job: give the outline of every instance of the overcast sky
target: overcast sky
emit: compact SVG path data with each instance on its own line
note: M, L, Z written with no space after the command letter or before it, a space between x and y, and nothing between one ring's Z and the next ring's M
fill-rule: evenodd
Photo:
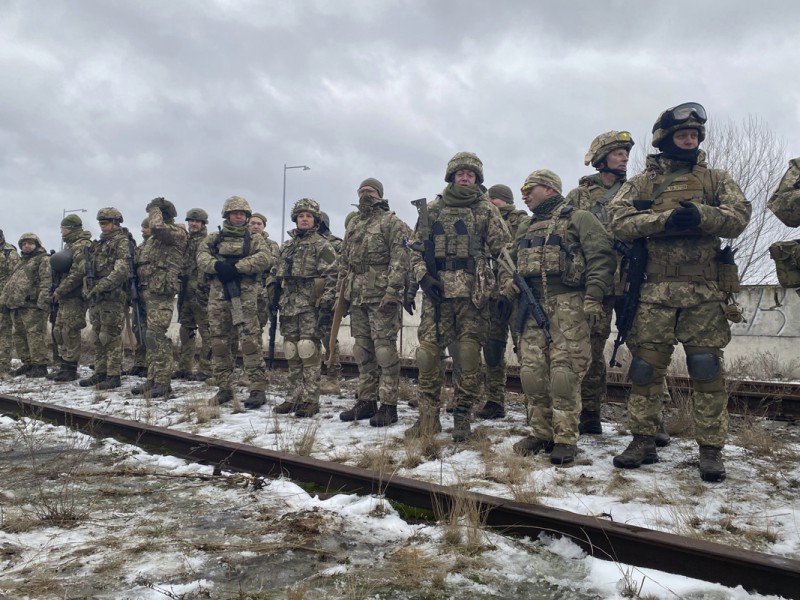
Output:
M181 222L190 207L206 207L216 228L224 198L237 193L267 217L269 234L280 241L284 164L311 167L286 171L287 221L294 200L313 196L331 216L333 231L340 234L361 180L371 175L383 181L391 207L412 226L416 216L409 200L441 192L446 162L458 150L476 151L485 164L486 184L507 183L517 192L530 170L550 167L564 179L565 192L591 171L582 161L592 137L609 129L628 129L641 147L662 109L686 101L702 102L713 120L759 117L787 142L787 158L800 155L800 86L797 82L799 4L790 1L562 2L450 0L297 0L281 2L236 0L72 1L0 0L0 191L3 209L0 226L15 245L21 232L34 230L50 248L60 243L58 228L64 210L85 209L84 222L97 235L96 210L111 205L119 208L137 238L146 203L154 196L165 196L176 204Z

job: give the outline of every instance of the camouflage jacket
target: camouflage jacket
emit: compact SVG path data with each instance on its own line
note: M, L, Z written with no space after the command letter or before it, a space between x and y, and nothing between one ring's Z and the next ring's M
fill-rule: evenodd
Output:
M51 274L49 257L44 248L38 247L29 254L22 253L19 262L7 282L0 297L0 304L11 310L23 308L38 308L45 311L49 310L50 303L49 292Z
M8 280L12 273L16 268L20 261L20 257L16 249L12 244L6 243L3 241L0 247L0 293L3 290Z
M726 171L706 168L705 153L701 151L696 166L669 159L660 154L647 156L646 171L627 181L607 207L610 218L610 229L617 238L627 242L646 237L648 253L647 279L642 287L641 297L643 301L677 308L691 306L710 301L722 301L724 297L717 284L718 273L717 260L721 246L720 237L731 238L738 236L748 224L751 213L751 206L739 187ZM675 206L680 199L691 201L697 205L701 220L697 230L673 232L665 232L665 224L672 211L664 207ZM650 209L638 210L634 204L634 200L651 200L655 197L655 202ZM688 174L672 179L661 195L656 192L676 171Z
M511 240L515 239L515 237L521 225L527 222L529 215L525 210L516 209L513 205L509 204L497 208L506 223L510 232ZM500 296L500 287L499 283L502 278L502 274L498 264L495 262L493 266L497 284L492 293L492 298L498 299Z
M360 211L349 222L342 245L337 286L344 284L343 297L352 304L377 303L387 293L402 301L406 285L407 276L410 265L407 245L410 229L395 213L388 210L388 203L384 202L366 211Z
M790 227L796 227L800 226L800 158L795 158L790 161L788 169L782 178L777 188L768 201L767 206L775 215L780 220L786 225Z
M181 274L183 267L185 253L188 243L188 234L183 226L165 222L160 208L154 206L149 212L149 217L151 237L147 244L143 244L137 252L136 262L140 288L147 290L151 293L166 296L173 296L179 291Z
M240 286L243 291L251 289L256 293L261 284L260 277L264 271L272 268L272 260L264 238L259 235L251 235L245 226L238 227L230 225L227 220L219 232L210 234L206 239L205 243L200 244L197 251L197 266L199 270L209 276L211 284L210 292L218 299L224 299L223 286L216 275L215 265L217 261L224 261L233 262L241 275Z
M548 297L585 289L587 295L600 300L611 293L615 261L611 237L596 217L589 212L568 206L563 196L554 196L539 210L535 211L518 230L514 241L509 245L508 249L520 272L526 279L537 297ZM558 240L553 244L531 245L527 243L534 235L542 237L546 240ZM548 259L545 252L552 253L552 259ZM543 279L542 270L547 274Z
M186 281L185 298L207 298L210 286L209 281L204 272L199 268L197 260L199 247L205 243L208 236L205 224L198 232L189 234L186 251L184 257L183 267L181 276Z
M86 271L85 270L84 248L91 247L91 232L84 230L71 231L71 232L63 238L67 248L72 254L72 263L68 272L60 276L57 283L56 291L61 299L80 298L82 294L83 283Z
M286 316L293 316L320 308L332 309L335 298L336 277L338 270L338 258L333 245L314 228L304 232L294 229L289 232L290 237L281 248L277 271L277 276L281 283L282 291L280 301L280 312Z
M566 197L567 204L581 210L592 212L607 229L609 220L606 208L607 204L619 190L626 180L622 178L609 188L604 185L600 177L600 172L592 175L581 177L578 186L569 192Z
M129 231L125 228L119 227L107 234L101 234L100 239L93 242L90 250L91 260L95 278L94 288L100 297L111 300L124 300L129 272L130 242Z

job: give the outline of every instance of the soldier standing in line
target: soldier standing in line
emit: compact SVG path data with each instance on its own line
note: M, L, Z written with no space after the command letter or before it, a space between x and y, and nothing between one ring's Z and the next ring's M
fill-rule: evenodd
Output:
M147 349L146 344L141 344L134 338L134 354L132 367L128 370L123 372L124 375L143 377L148 377L147 356ZM141 223L142 242L136 248L134 256L134 263L138 265L139 258L143 253L147 254L149 248L153 242L151 232L149 217L146 217ZM142 325L146 331L147 319L146 307L143 300L140 298L142 308L141 313L143 318ZM129 302L130 304L130 286L128 282L125 287Z
M12 320L10 310L0 301L0 329L3 333L0 337L0 379L9 375L11 370L12 344ZM20 261L19 254L14 246L6 242L4 234L0 229L0 294L2 294L11 275Z
M790 161L789 166L782 178L773 194L768 201L767 206L779 220L789 227L800 227L800 158L795 158Z
M182 272L178 303L178 318L180 323L179 338L181 343L179 364L176 372L172 374L172 379L183 379L195 381L207 381L212 371L211 362L211 350L208 317L208 299L210 284L205 273L199 270L197 263L197 251L199 246L205 242L207 234L208 213L200 208L192 208L185 214L188 231L188 240ZM199 330L202 343L199 352L199 362L197 374L193 372L196 347L196 335Z
M334 301L338 260L333 245L318 232L321 217L319 204L314 199L304 198L296 201L290 216L297 227L289 232L290 238L282 245L277 272L281 287L280 308L280 331L284 341L284 353L289 366L289 382L292 395L274 409L277 414L286 414L293 411L296 417L309 417L319 412L319 385L321 374L321 332L328 330L332 321L332 308Z
M71 214L64 217L61 223L61 235L65 248L53 255L50 259L52 273L59 273L55 289L52 290L51 302L58 304L58 309L53 327L53 335L56 341L59 355L59 368L48 377L57 382L75 381L78 377L77 371L81 354L81 332L86 326L86 314L88 306L83 297L83 282L85 275L85 266L84 249L91 246L91 233L83 229L82 222L79 216Z
M505 357L508 338L509 326L508 318L503 319L498 309L499 293L496 288L489 301L489 319L488 339L483 348L484 362L484 390L487 399L482 408L477 411L475 416L479 419L497 419L505 417L506 372L507 366ZM497 184L488 189L488 200L498 208L513 238L520 225L528 216L526 211L515 209L512 189L503 184ZM500 275L495 267L496 278Z
M641 287L640 304L629 336L632 358L629 373L632 383L628 404L630 427L634 439L622 453L614 458L614 465L621 468L633 468L658 461L655 440L661 407L664 377L677 341L683 343L689 376L693 384L693 416L700 457L699 470L704 481L722 481L726 474L721 454L728 428L727 397L723 364L723 349L731 339L730 327L723 310L726 296L720 264L721 238L737 237L749 223L752 207L727 171L707 168L705 153L698 147L705 137L706 111L698 103L686 103L663 111L654 125L652 145L661 152L647 157L645 172L627 181L608 206L611 232L626 243L644 239L648 256L645 280Z
M39 237L32 233L25 233L20 236L19 243L21 259L7 281L0 298L0 304L10 311L13 325L13 337L18 356L22 362L22 366L12 372L14 376L23 375L34 378L47 377L48 347L46 338L47 322L50 306L49 290L51 274L48 252L42 247Z
M122 334L127 306L126 286L129 272L129 231L122 227L123 217L116 208L109 207L98 210L97 218L101 231L100 239L92 243L89 263L85 265L86 277L83 294L90 305L89 313L95 356L95 371L93 375L78 382L81 387L95 386L99 389L113 389L121 386L120 376L122 364Z
M320 392L328 394L337 394L341 391L342 370L338 340L336 340L334 346L333 360L329 366L326 362L326 376L320 385ZM324 211L320 211L321 221L319 227L319 233L331 243L339 258L341 254L343 240L332 233L330 229L330 221L328 216ZM328 328L321 332L321 339L326 359L330 354L330 325Z
M222 211L224 222L219 232L210 234L204 243L199 244L197 259L198 270L212 276L208 304L208 316L215 384L220 388L214 399L220 405L233 400L233 357L231 351L232 330L237 327L241 343L245 375L248 381L249 396L244 403L244 408L257 408L266 403L266 366L260 350L260 329L256 312L260 273L271 267L269 252L262 237L252 235L247 224L252 212L249 203L243 197L231 196L224 203Z
M602 225L591 213L568 206L563 196L561 179L551 171L543 169L531 172L522 188L523 199L532 213L527 223L518 230L515 241L509 245L510 254L515 259L518 271L538 299L550 323L551 342L531 314L526 321L518 343L521 383L526 397L527 419L533 433L514 445L515 452L524 456L549 451L551 464L561 465L573 462L577 452L578 428L581 405L581 380L591 361L589 335L591 326L601 318L604 298L611 293L615 263L612 240ZM503 295L508 300L517 300L519 291L512 280L504 280Z
M400 371L400 361L397 350L397 336L401 323L401 312L410 262L407 242L410 232L409 227L389 209L388 201L383 199L384 187L376 178L367 178L358 187L358 213L348 222L341 252L337 288L342 296L336 301L349 303L351 335L354 339L353 354L359 368L358 399L352 408L339 414L342 422L369 418L372 426L382 428L398 421L397 407Z
M174 223L177 211L173 203L161 197L152 199L147 207L151 236L150 243L140 251L137 257L137 271L142 296L147 312L146 338L148 378L144 385L136 386L130 391L134 395L146 395L152 398L168 396L172 392L170 382L172 373L173 357L171 340L167 336L167 331L172 321L176 294L179 290L184 257L188 242L188 235L183 226Z
M272 267L260 275L259 280L261 285L259 289L257 310L259 323L263 334L263 329L269 324L269 309L274 291L275 278L272 272ZM280 252L279 244L274 240L270 238L268 233L265 229L267 221L266 217L260 213L253 213L250 219L249 224L251 234L262 236L267 246L271 259L271 265L277 264L278 259Z
M441 430L439 418L443 380L442 355L445 349L455 342L454 362L459 365L454 374L454 423L452 437L455 442L465 441L471 433L470 416L480 385L481 363L481 348L486 341L488 325L488 301L496 282L488 260L487 251L496 258L511 239L508 229L497 208L485 200L483 164L473 152L458 152L448 163L445 176L447 185L442 194L426 207L420 206L420 216L414 231L410 261L413 275L424 292L420 324L418 330L419 345L416 352L416 361L419 369L420 413L418 420L405 434L411 437L428 437ZM430 272L434 264L437 272Z

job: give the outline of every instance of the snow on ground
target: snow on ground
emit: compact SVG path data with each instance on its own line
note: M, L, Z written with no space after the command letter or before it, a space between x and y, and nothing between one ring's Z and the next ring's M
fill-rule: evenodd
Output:
M448 433L453 419L443 413L444 430L431 448L405 441L402 431L414 422L416 411L401 401L399 423L389 428L374 429L366 422L342 423L337 414L354 403L352 382L342 395L323 397L321 413L311 420L273 414L270 408L284 399L277 392L261 410L243 411L237 403L219 408L207 406L217 388L189 382L174 382L175 397L165 401L133 398L128 391L141 379L127 377L121 390L98 392L67 384L20 378L0 383L0 392L283 451L292 452L500 496L538 503L598 517L800 559L800 511L795 497L800 483L799 444L789 441L771 455L737 444L746 437L734 433L725 451L728 479L722 484L703 483L698 477L696 445L692 439L674 438L670 447L660 450L661 463L635 470L615 470L610 460L629 442L617 417L604 423L604 435L581 438L579 458L573 466L556 468L543 456L525 458L514 456L511 447L526 432L522 405L512 399L505 420L477 424L475 439L466 444L453 444ZM320 497L287 480L267 481L258 489L240 475L219 479L211 477L211 468L168 457L157 456L105 439L100 448L112 470L151 473L160 488L169 476L169 487L192 481L185 489L177 487L144 515L125 511L96 514L74 528L50 527L19 531L7 526L9 513L20 508L14 494L2 481L0 541L0 590L10 596L33 566L61 554L62 549L88 546L114 532L114 538L140 544L133 556L114 567L118 588L62 597L184 597L236 597L209 565L209 548L193 542L193 551L150 549L132 527L136 523L170 507L190 512L201 525L213 506L214 516L246 512L320 531L335 532L334 539L347 541L346 560L322 560L312 572L292 567L269 577L287 587L306 581L306 598L318 597L320 584L329 597L424 597L410 589L426 589L429 597L540 597L621 598L628 588L636 589L642 598L762 598L740 590L588 557L573 542L563 539L514 540L483 531L476 556L460 557L447 543L448 525L408 523L381 498L346 495ZM421 572L441 574L434 581L409 575L399 578L411 587L403 591L361 589L358 595L344 589L367 570L392 581L388 565L416 552L433 565ZM236 528L236 543L229 538L209 543L241 545L237 560L259 562L271 540L286 533L252 533ZM0 466L19 465L12 458L31 427L0 418ZM794 426L733 418L732 431L770 430L775 439L798 437ZM109 563L96 547L81 565L81 576L89 580L99 564ZM43 425L32 428L50 442L68 435ZM240 580L231 565L222 580ZM274 390L282 389L282 377L273 374ZM330 555L337 556L337 542L331 542ZM543 592L545 586L568 594ZM79 434L69 434L72 449Z

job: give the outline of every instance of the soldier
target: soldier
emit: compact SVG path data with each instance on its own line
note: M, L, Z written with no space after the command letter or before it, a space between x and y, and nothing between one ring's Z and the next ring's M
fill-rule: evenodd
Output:
M337 287L341 296L337 301L349 303L351 333L354 340L353 353L358 365L359 373L357 401L352 408L339 414L342 422L369 418L372 426L382 428L398 421L397 406L400 370L400 361L397 350L397 336L401 322L401 312L409 263L407 244L410 231L407 225L389 210L388 200L383 199L383 184L375 178L367 178L358 187L358 212L348 223L342 247Z
M143 377L148 377L147 356L147 351L146 344L141 344L135 339L133 366L128 370L123 372L124 375ZM148 253L148 249L153 243L151 232L149 217L146 217L141 223L142 242L136 247L134 255L134 262L138 265L139 257ZM140 312L142 319L142 326L146 332L147 319L146 308L143 300L140 299ZM126 287L129 303L130 301L130 283Z
M281 287L280 308L280 330L284 340L284 351L289 367L289 381L292 395L274 409L277 414L293 412L297 417L309 417L319 412L319 388L321 365L321 333L329 328L331 323L338 264L337 255L331 243L318 232L321 219L319 204L309 197L296 201L291 213L291 219L298 226L289 232L291 238L282 245L277 272Z
M57 344L59 356L59 369L48 378L58 382L75 381L78 377L77 371L81 353L81 332L86 326L86 314L88 306L83 297L83 282L85 275L84 249L91 247L91 233L82 227L82 221L79 216L71 214L64 217L61 223L61 234L65 249L54 254L50 259L53 282L51 293L51 302L57 304L58 308L53 329L53 336Z
M342 370L338 340L336 340L334 346L333 361L329 364L326 363L326 379L321 383L320 387L321 393L332 394L338 394L341 388ZM332 233L330 229L330 221L328 216L324 211L320 211L321 219L319 229L319 233L331 243L337 254L337 258L341 255L343 240ZM325 358L330 355L330 327L321 332L321 340L323 345Z
M150 243L140 250L137 257L137 272L142 298L146 307L147 321L145 334L148 378L144 385L136 386L130 391L134 395L146 395L152 398L168 396L172 392L170 383L173 363L171 340L167 336L167 331L172 320L175 298L180 286L180 277L189 236L183 227L174 223L177 211L173 203L161 197L152 199L147 207L151 236Z
M531 172L522 188L523 199L532 213L526 224L518 230L515 242L509 245L510 255L516 259L517 269L538 299L549 321L552 340L548 342L546 333L531 316L527 319L518 344L521 380L527 406L527 419L533 434L514 444L514 451L524 456L549 451L551 464L561 465L573 462L577 451L581 380L589 365L591 354L589 339L590 324L600 318L603 310L603 298L611 292L615 262L611 239L601 224L591 213L568 206L563 196L561 179L551 171L544 169ZM506 281L503 290L505 299L516 299L518 291L513 281Z
M101 231L100 239L92 243L89 263L85 265L86 277L83 294L90 304L89 313L95 356L95 374L78 382L81 387L95 386L99 389L110 389L121 387L120 376L122 364L122 333L127 305L126 287L129 272L130 252L130 235L127 229L122 227L123 217L116 208L110 207L98 210L97 217Z
M0 301L0 329L3 333L0 337L0 379L10 374L12 351L12 324L11 311ZM14 245L6 242L3 231L0 229L0 293L1 295L12 273L21 260Z
M257 310L259 323L262 330L269 323L269 307L272 301L272 297L276 280L270 268L261 274L259 280L261 285L259 289ZM262 236L267 246L271 259L270 265L276 265L280 251L279 244L270 238L268 233L265 229L267 221L266 217L262 214L254 212L250 219L249 223L251 234Z
M424 292L416 355L416 361L419 369L420 413L418 420L405 434L412 437L427 437L442 429L439 417L441 403L440 393L443 384L442 357L445 348L456 342L454 360L459 366L454 375L454 423L452 438L457 442L466 440L470 434L470 413L477 398L481 369L481 348L486 341L488 317L487 303L496 281L488 263L487 249L496 258L510 240L508 229L497 208L485 200L483 165L479 158L471 152L458 152L448 163L445 176L446 188L428 207L420 205L420 217L415 228L410 259L413 276ZM435 264L436 272L430 270Z
M693 383L693 412L696 439L700 447L699 473L704 481L722 481L726 476L721 450L727 438L728 415L722 349L730 342L730 327L723 311L726 290L720 287L720 238L738 237L749 221L752 207L727 171L707 168L705 153L698 147L705 137L706 111L698 103L685 103L664 111L654 125L652 145L661 152L647 157L646 171L626 182L608 206L611 232L626 243L644 238L648 255L645 280L641 287L640 304L629 336L632 358L629 373L632 383L628 404L630 428L634 438L624 452L614 458L614 466L632 468L658 461L655 443L665 373L677 341L683 343L689 376Z
M786 225L790 227L800 227L800 158L795 158L790 161L789 166L775 191L768 201L767 206L775 215L780 220Z
M47 377L47 343L46 339L47 319L50 307L49 290L51 274L48 254L42 246L38 236L32 233L25 233L20 236L19 245L21 252L21 259L7 281L0 296L0 304L10 311L13 328L13 337L18 356L23 365L12 372L13 376L25 375L32 378Z
M208 316L215 383L220 387L214 399L221 405L233 400L233 360L230 344L233 328L238 328L239 338L241 342L245 375L248 381L249 396L244 403L244 408L257 408L266 403L265 364L260 349L259 335L260 331L256 310L260 274L271 267L269 253L262 237L251 235L247 223L252 213L249 203L243 197L231 196L224 203L222 211L224 222L218 233L213 233L198 247L197 266L203 272L212 276L208 304Z
M498 310L499 293L496 288L489 301L489 319L488 339L483 348L484 362L484 388L487 399L482 408L475 413L478 419L497 419L505 417L506 370L507 366L505 357L509 327L508 319L503 319ZM515 209L513 193L509 187L503 184L498 184L489 188L488 193L489 201L496 206L507 225L512 236L514 236L519 226L527 217L526 211ZM495 277L500 274L495 269Z
M173 379L185 379L197 381L207 381L212 371L210 338L208 318L208 299L210 284L206 274L198 269L197 252L199 246L205 242L207 235L208 213L200 208L192 208L185 214L188 231L188 240L181 278L181 285L178 301L178 317L180 324L179 337L181 344L179 364L176 372L172 374ZM196 338L198 329L203 343L199 353L198 373L193 373Z

